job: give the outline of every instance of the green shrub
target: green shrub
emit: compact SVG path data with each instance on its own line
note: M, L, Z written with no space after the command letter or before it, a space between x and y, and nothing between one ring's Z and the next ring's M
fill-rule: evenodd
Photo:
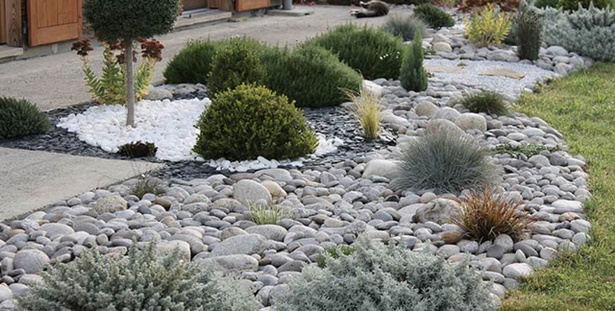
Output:
M455 213L453 217L453 222L458 225L464 230L469 237L480 241L493 240L500 234L506 234L515 239L519 239L528 232L529 226L532 222L530 216L520 208L521 203L512 201L506 194L496 192L493 188L487 187L481 191L473 190L464 199L460 200L460 213Z
M163 74L166 80L166 83L173 84L189 83L194 84L199 83L207 85L209 72L211 71L213 56L216 52L224 43L223 41L211 41L199 41L189 42L186 47L181 50L178 54L174 56L168 64Z
M549 7L556 8L558 5L559 0L537 0L534 2L534 6L538 8L544 8Z
M343 255L347 256L350 255L355 252L355 248L351 246L342 245L337 247L326 248L324 252L325 254L322 253L317 256L317 260L316 260L318 268L325 268L326 266L326 261L327 255L332 258L334 259L338 259Z
M353 246L356 250L351 255L340 255L337 259L325 253L325 269L310 265L304 269L301 276L292 278L286 291L273 297L277 311L353 311L357 310L368 311L394 311L479 310L495 310L495 303L486 286L477 273L465 264L452 265L439 257L423 253L414 253L400 247L392 246L387 247L379 243L371 242L367 236L361 236Z
M7 97L0 97L0 139L8 139L43 133L49 130L51 127L50 123L46 115L39 110L35 105L24 99L19 100Z
M261 204L251 203L248 206L250 218L254 223L258 225L271 224L277 224L280 220L285 219L293 219L294 217L293 213L287 209L283 209L280 205L275 204L270 206Z
M518 18L517 32L518 54L521 59L536 60L539 58L539 53L542 41L541 37L542 27L541 18L532 10L521 13Z
M429 133L410 144L403 152L398 177L392 181L392 186L397 189L418 191L423 190L432 190L437 193L458 193L464 189L484 186L492 183L496 175L494 167L487 159L488 150L482 148L478 146L466 136L458 136L454 134L440 131L441 132Z
M214 54L212 61L212 68L208 78L208 82L207 86L210 97L219 92L234 88L242 84L263 84L266 76L266 71L260 59L260 55L265 48L263 44L255 40L244 37L232 39Z
M245 160L254 159L260 156L271 159L283 159L300 157L314 152L317 144L317 139L313 131L309 129L302 112L291 103L286 96L278 95L265 87L257 86L241 85L235 89L219 93L212 100L210 107L202 114L197 126L200 132L194 151L207 159L216 159L222 157L232 160Z
M472 13L470 19L464 18L463 22L465 27L465 32L468 39L478 47L485 47L489 45L499 45L507 36L511 29L513 19L513 15L501 11L493 4L491 3L483 8Z
M337 55L341 61L347 64L352 68L360 72L365 79L372 80L379 78L394 79L398 79L403 49L402 39L394 37L392 34L364 26L362 27L350 24L337 27L326 33L309 40L306 44L315 44L323 47Z
M421 19L427 23L431 28L451 27L455 25L455 22L451 15L439 7L432 4L427 3L417 6L414 10L414 16Z
M581 7L587 9L590 7L590 2L595 8L602 9L613 7L611 0L558 0L557 7L565 11L577 11L581 5Z
M427 27L426 23L422 20L414 17L410 15L404 17L399 15L392 15L388 17L386 23L382 27L383 30L392 34L397 37L397 36L401 36L404 41L411 41L414 37L415 32L418 32L423 37L429 34L427 32Z
M166 192L165 187L166 189L165 183L161 179L145 175L141 175L130 187L130 194L137 196L139 198L143 198L144 195L150 193L148 194L160 195Z
M143 252L132 246L127 256L117 260L99 253L94 249L84 252L82 256L72 263L55 265L49 273L43 274L44 283L32 286L30 295L18 297L17 310L78 310L82 311L151 310L255 310L259 307L254 296L236 280L221 277L212 267L204 267L194 263L185 264L180 262L178 252L164 259L158 259L155 246L152 242Z
M504 101L504 97L500 94L496 92L488 90L482 90L478 92L465 95L458 103L462 105L472 112L477 113L485 113L491 115L506 115L510 113L509 109Z
M549 45L559 45L571 51L593 58L594 60L611 62L615 60L615 40L613 40L613 34L615 26L615 11L611 9L600 9L590 6L589 9L580 9L576 11L564 12L550 8L538 11L543 18L543 40Z
M291 52L286 49L274 48L263 54L263 62L267 68L267 77L265 85L269 88L294 100L297 107L310 107L315 108L327 106L336 106L348 100L339 89L358 90L362 83L362 77L351 68L341 62L330 52L319 46L310 45L300 47Z
M158 148L153 143L139 141L126 144L119 147L118 154L131 158L154 157L156 153Z
M410 90L418 92L426 90L428 86L428 78L427 73L423 66L423 61L424 57L422 43L422 39L419 33L417 34L410 45L406 49L402 63L400 78L401 86L407 90Z

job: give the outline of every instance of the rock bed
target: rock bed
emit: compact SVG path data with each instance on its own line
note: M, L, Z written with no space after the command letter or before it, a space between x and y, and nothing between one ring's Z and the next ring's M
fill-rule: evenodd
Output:
M542 120L518 114L498 117L469 113L462 107L454 105L454 100L465 93L476 91L477 87L441 79L435 75L427 92L418 93L401 91L398 81L378 80L387 110L384 120L392 138L374 147L376 152L349 154L345 157L294 168L265 169L254 172L207 175L193 180L171 179L164 195L147 194L141 198L129 194L134 180L78 196L56 204L45 211L33 213L23 219L0 225L0 264L3 282L0 286L0 309L12 309L14 296L26 295L30 284L40 281L39 273L48 261L70 262L86 248L96 244L103 253L125 253L135 237L140 244L157 239L162 252L179 246L182 255L196 262L217 262L223 269L239 272L263 305L262 310L270 310L272 293L284 290L289 279L299 274L304 265L312 264L325 248L353 243L359 233L384 241L395 240L414 251L429 251L456 263L467 259L481 273L484 280L493 282L491 291L500 298L507 289L518 287L518 278L544 266L561 251L575 250L587 241L590 223L585 220L582 203L590 197L584 158L570 156L560 134ZM458 226L446 223L451 209L457 204L451 195L437 195L429 191L415 193L411 191L395 192L390 189L391 174L403 147L430 128L436 127L471 135L483 146L534 144L554 148L529 157L523 155L495 154L492 159L502 172L501 187L512 199L525 202L522 207L538 220L532 224L529 238L515 242L509 235L501 235L494 241L480 242L464 239ZM273 225L255 225L248 217L247 202L278 202L281 208L292 211L295 219L284 219ZM334 123L332 131L346 132Z

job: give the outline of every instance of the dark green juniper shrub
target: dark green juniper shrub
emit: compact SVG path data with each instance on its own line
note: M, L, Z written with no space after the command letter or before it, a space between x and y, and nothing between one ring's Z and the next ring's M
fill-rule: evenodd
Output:
M455 25L455 22L451 15L439 7L429 3L418 5L414 10L414 16L421 19L427 23L431 28L451 27Z
M214 94L224 91L228 89L232 89L242 84L263 84L266 76L266 71L260 59L260 55L266 47L261 43L255 40L244 37L232 39L214 54L212 61L212 66L211 71L208 77L208 83L207 85L210 98Z
M539 53L542 41L542 24L541 19L532 9L519 14L518 19L517 31L518 54L521 59L536 60L539 58Z
M409 145L403 152L398 177L392 181L393 188L400 190L411 190L415 191L432 190L436 193L458 193L465 189L470 189L490 184L496 179L495 169L487 157L489 151L477 145L465 135L459 136L455 134L440 131L427 134Z
M414 37L414 34L418 32L423 37L428 35L426 23L422 20L418 18L414 17L410 15L404 16L396 15L392 15L388 17L386 23L382 27L383 30L392 34L395 36L401 36L404 41L412 41Z
M224 41L211 41L197 41L189 42L186 47L181 50L178 54L174 56L168 64L163 74L166 80L166 83L173 84L189 83L194 84L199 83L207 85L209 72L211 72L213 55L217 52L224 43Z
M472 112L477 113L482 112L491 115L506 115L510 113L509 109L502 95L496 92L488 90L482 90L478 92L465 95L458 103L462 105Z
M323 47L337 55L340 60L359 72L365 79L372 80L380 78L395 79L399 78L399 73L404 46L401 38L396 37L380 29L375 29L364 26L363 27L350 24L345 24L337 27L329 31L306 42L306 44L314 44Z
M386 246L377 242L373 242L363 234L353 245L355 251L348 255L341 254L337 259L325 252L325 267L309 266L303 270L301 276L291 279L287 290L273 296L277 311L409 311L466 310L486 311L496 309L496 305L486 286L478 274L464 263L454 265L447 263L445 259L430 254L413 252L398 246Z
M156 152L157 152L157 148L154 143L138 141L134 142L120 146L119 149L118 154L132 158L151 157L155 156Z
M401 68L400 77L401 86L407 90L410 90L418 92L426 90L428 86L428 76L426 71L423 66L424 55L422 45L422 40L421 35L417 33L412 42L406 49L403 59Z
M260 156L271 159L280 159L295 158L307 155L314 152L317 145L317 139L313 131L309 129L302 111L297 108L283 95L278 95L274 92L262 86L241 85L235 89L222 92L213 97L210 107L202 114L197 126L200 130L196 145L193 150L206 159L216 159L222 157L232 160L247 160L254 159Z
M7 97L0 97L0 139L8 139L43 133L49 130L51 127L50 123L46 115L39 110L35 105L24 99L18 99Z
M329 51L321 47L313 45L299 47L291 52L287 49L274 48L264 54L262 58L267 70L266 86L277 93L285 95L294 100L297 107L309 107L314 108L330 106L336 106L348 100L340 89L346 89L358 91L362 82L362 78L358 73L338 59Z
M69 310L92 311L141 310L224 310L228 311L241 310L257 310L258 303L253 295L236 280L222 277L212 266L202 266L196 263L181 263L177 252L159 260L154 242L150 244L143 252L132 246L127 256L117 259L103 255L94 249L85 251L81 257L68 264L57 264L47 273L43 274L43 283L32 286L30 295L18 297L17 310Z

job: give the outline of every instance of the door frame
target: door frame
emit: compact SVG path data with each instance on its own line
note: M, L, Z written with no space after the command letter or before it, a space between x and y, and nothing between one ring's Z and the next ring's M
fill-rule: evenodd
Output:
M21 0L0 0L0 5L2 9L0 11L0 43L5 43L10 46L20 47L23 43L23 38L21 33L22 15Z

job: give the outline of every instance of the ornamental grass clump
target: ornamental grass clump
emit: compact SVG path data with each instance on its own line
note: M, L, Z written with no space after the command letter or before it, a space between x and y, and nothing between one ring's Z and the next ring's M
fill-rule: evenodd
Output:
M498 193L494 188L486 187L482 190L473 190L464 198L459 200L460 206L460 211L453 216L453 222L462 228L470 238L481 241L494 240L499 234L506 234L517 240L525 234L528 230L530 225L533 221L529 215L521 209L521 203L515 202L503 193Z
M474 113L485 113L491 115L508 115L510 111L501 94L493 91L487 90L482 90L478 92L465 95L460 99L458 103L462 105L469 110Z
M414 10L414 16L422 20L428 24L431 28L451 27L455 25L455 21L450 14L445 11L439 7L429 3L418 5Z
M414 38L411 44L406 47L402 62L399 79L403 88L409 91L413 91L417 92L424 91L428 88L428 75L423 65L424 55L421 35L417 33Z
M464 263L453 265L441 258L430 254L412 252L399 246L386 246L378 242L373 242L365 235L361 235L353 245L354 251L347 254L340 252L337 258L324 251L324 269L313 265L304 268L301 275L291 279L286 290L273 297L277 311L410 311L465 310L487 311L496 309L495 301L490 295L486 285L477 273Z
M465 33L469 40L478 47L485 47L491 45L499 45L505 39L511 28L512 22L512 18L510 14L501 11L493 4L491 3L480 9L475 10L471 15L470 19L464 18L463 22L466 28Z
M7 97L0 97L0 139L8 139L44 133L50 129L51 125L46 115L42 112L32 103L24 99L18 99Z
M347 97L339 89L346 89L358 92L362 82L361 76L347 65L343 63L329 51L321 47L313 45L300 46L291 52L285 48L271 48L262 55L262 59L267 69L266 86L277 93L286 95L295 102L295 106L315 108L333 106L337 106L346 101Z
M395 15L390 15L382 28L383 30L392 34L397 37L401 37L405 41L412 41L414 37L415 33L419 33L423 37L428 35L427 29L427 25L424 21L419 18L414 17L410 15L405 16Z
M295 107L291 101L284 95L278 95L265 87L242 84L236 88L219 93L213 98L210 106L201 116L196 126L200 131L193 150L206 159L217 159L223 157L231 161L240 160L252 160L260 156L270 159L292 159L308 155L315 151L318 141L315 134L308 126L302 111Z
M283 219L293 219L294 217L293 213L277 204L269 205L254 203L249 203L248 206L250 218L255 224L260 225L271 224L275 224Z
M306 44L313 44L323 47L339 57L340 60L359 72L365 79L372 80L380 78L391 79L398 79L404 45L402 39L380 29L376 29L365 26L362 27L351 24L346 24L335 28L306 42Z
M392 185L395 189L416 191L431 190L437 193L458 193L467 188L475 188L491 184L496 179L495 168L489 161L487 157L489 151L477 145L466 136L460 136L442 131L428 133L410 144L403 152L398 177L392 181Z
M43 283L32 285L30 295L18 297L17 310L69 310L92 311L147 310L257 310L259 304L249 290L241 285L238 280L222 277L213 267L181 262L177 251L169 257L158 258L155 244L151 242L143 252L135 247L134 243L127 256L117 259L101 254L95 249L85 251L81 257L70 263L53 265L51 271L43 274Z
M348 108L356 119L358 120L363 130L364 137L369 140L379 138L379 132L382 117L383 106L381 104L381 99L374 93L369 91L362 87L358 93L350 90L342 90L354 104Z
M195 84L199 83L207 85L208 81L208 75L212 68L212 60L214 55L226 41L208 41L192 41L176 55L170 61L165 69L163 74L168 84L175 84L188 83Z

